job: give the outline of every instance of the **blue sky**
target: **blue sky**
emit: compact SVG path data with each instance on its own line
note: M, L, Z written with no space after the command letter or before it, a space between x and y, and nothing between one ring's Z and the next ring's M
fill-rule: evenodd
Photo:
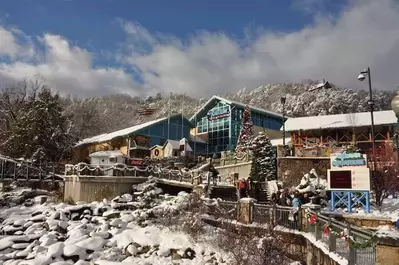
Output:
M206 0L198 1L176 0L169 1L161 0L79 0L17 0L13 1L3 1L0 16L6 24L18 26L22 30L30 35L41 35L45 33L59 34L76 44L94 51L117 49L117 44L124 41L125 36L120 26L120 20L137 22L150 31L176 36L184 40L189 38L198 31L223 32L235 38L243 38L247 29L263 28L268 30L288 32L298 30L313 22L313 16L304 8L308 1L274 0L250 0L246 1L236 0ZM323 10L328 10L328 14L336 14L345 5L345 1L339 0L333 4L323 5Z
M376 84L386 89L394 84L392 74L381 70L387 59L390 66L397 66L391 55L399 50L397 29L391 26L398 14L394 0L381 0L378 5L368 0L335 1L321 0L217 0L188 1L180 0L134 0L16 0L3 2L0 8L0 25L9 42L0 46L0 82L10 82L39 73L54 87L64 93L91 95L124 92L136 95L160 92L167 93L174 91L200 96L207 96L212 92L231 92L244 86L255 87L260 84L275 82L296 82L306 79L330 78L332 82L347 86L356 86L348 75L342 74L342 69L357 72L359 67L372 65L380 69L382 77L376 79ZM354 61L360 47L370 53ZM372 38L371 33L385 39L384 45ZM353 29L362 31L354 34ZM336 67L330 66L331 59ZM366 27L364 21L372 25ZM380 52L374 52L376 46Z

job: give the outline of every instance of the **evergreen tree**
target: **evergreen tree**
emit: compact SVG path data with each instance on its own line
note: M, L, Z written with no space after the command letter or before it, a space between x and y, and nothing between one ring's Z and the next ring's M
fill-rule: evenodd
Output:
M250 143L253 137L254 132L253 131L253 124L251 116L250 107L246 106L243 113L242 118L242 125L240 134L238 138L237 144L235 152L237 153L246 152L248 151L250 147Z
M251 142L251 150L253 154L252 165L251 169L250 174L251 179L255 181L266 181L275 180L277 176L277 164L276 151L274 147L273 147L269 138L264 132L260 132L259 135L254 138Z
M13 124L8 136L7 145L8 154L14 157L22 157L26 159L30 159L34 162L39 163L57 162L69 156L74 140L70 133L70 123L68 117L63 115L63 111L62 102L58 94L52 94L51 90L46 87L42 87L38 92L31 95L24 106L18 113L18 117Z

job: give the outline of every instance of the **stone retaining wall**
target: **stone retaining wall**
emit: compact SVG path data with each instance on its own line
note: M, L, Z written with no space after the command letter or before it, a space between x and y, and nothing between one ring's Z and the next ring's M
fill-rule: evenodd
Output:
M335 218L338 219L344 219L345 222L361 227L363 227L376 228L380 226L384 226L389 225L387 226L395 227L395 222L394 222L389 218L384 218L373 216L374 217L360 216L344 216L340 218Z
M330 158L312 158L290 157L278 157L277 161L277 165L278 179L282 181L287 187L293 186L297 186L304 174L308 173L314 168L320 177L326 179L327 177L327 169L330 169Z

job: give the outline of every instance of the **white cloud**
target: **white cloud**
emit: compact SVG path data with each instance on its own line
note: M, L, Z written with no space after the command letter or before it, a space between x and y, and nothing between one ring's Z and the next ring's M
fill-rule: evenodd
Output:
M95 95L113 93L128 93L134 95L141 95L140 87L134 84L132 77L121 68L93 68L91 55L88 51L78 47L71 46L67 40L62 37L57 35L45 34L40 40L44 48L44 53L40 56L36 56L36 60L24 61L15 59L28 46L22 46L15 41L15 31L8 31L0 27L0 34L7 37L7 41L0 46L0 51L11 58L11 63L0 63L0 83L9 83L22 80L39 74L55 89L64 94L71 94L84 96L89 95Z
M16 28L12 28L8 30L0 25L0 57L8 57L12 59L27 57L33 56L34 52L33 47L30 42L28 37ZM26 45L21 45L19 42L19 39L24 39Z
M205 32L197 33L189 41L180 40L175 37L152 33L137 23L122 22L123 28L127 35L126 44L116 57L123 63L139 73L144 83L144 87L134 82L132 76L121 68L93 67L91 52L73 45L61 36L46 34L41 37L41 45L18 41L23 33L15 29L0 28L0 36L3 41L0 45L0 56L8 56L11 62L0 63L0 82L13 81L40 74L55 88L64 93L87 95L122 92L137 95L160 92L180 92L199 97L207 96L217 93L232 92L244 87L254 87L260 84L282 82L295 82L310 78L315 79L325 78L331 82L344 87L359 88L366 88L367 84L358 82L356 78L361 69L371 66L373 86L378 89L396 89L398 85L399 53L399 14L397 0L349 0L350 5L338 15L333 17L316 12L314 24L297 31L291 32L281 32L261 31L248 40L236 40L225 34ZM34 60L20 59L23 53L28 57L34 55ZM315 1L300 0L311 5Z
M299 31L289 33L264 31L251 40L245 48L237 41L224 34L203 33L194 37L185 45L175 40L168 42L151 35L137 24L129 24L125 28L128 37L128 46L134 51L127 61L141 72L147 87L164 92L184 92L197 96L211 95L217 92L231 92L246 86L250 87L266 83L299 81L310 78L315 79L325 78L331 82L345 87L366 88L366 84L357 82L356 78L360 70L368 66L372 68L372 79L375 89L395 89L399 83L397 76L399 65L399 10L395 0L362 0L360 1L351 1L351 5L336 17L323 17L317 14L314 24ZM138 47L142 47L142 39L146 40L146 46L151 44L146 53L137 54Z

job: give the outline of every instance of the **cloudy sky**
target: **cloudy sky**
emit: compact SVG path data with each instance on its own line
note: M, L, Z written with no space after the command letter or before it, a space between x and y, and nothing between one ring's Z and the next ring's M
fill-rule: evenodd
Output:
M253 88L260 84L287 82L299 82L306 79L326 79L340 86L354 88L367 88L367 84L358 82L356 78L360 70L368 66L372 68L372 82L375 89L396 90L399 84L399 0L217 0L188 1L184 0L34 0L3 0L0 9L0 85L10 84L39 74L44 77L51 86L62 93L83 96L103 95L113 93L127 93L139 96L158 93L182 92L192 96L203 97L217 93L232 92L244 87Z

